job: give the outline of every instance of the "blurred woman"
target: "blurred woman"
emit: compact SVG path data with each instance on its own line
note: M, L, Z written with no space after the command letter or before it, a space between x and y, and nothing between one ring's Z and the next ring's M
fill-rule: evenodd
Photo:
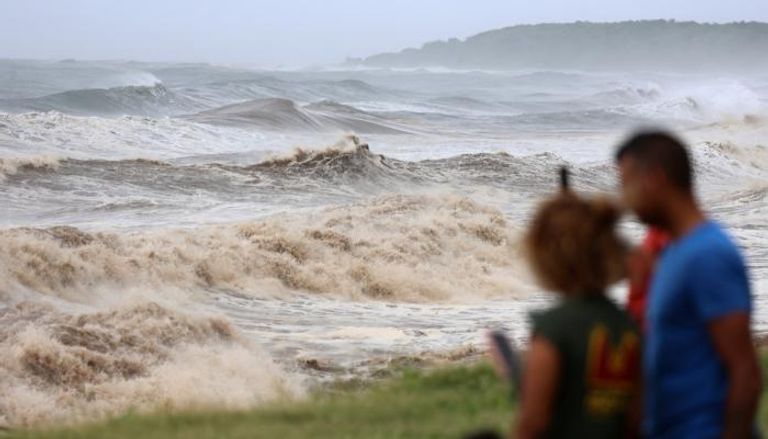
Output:
M527 259L541 286L557 295L557 303L546 310L533 315L531 340L522 379L522 394L518 418L511 435L517 438L611 438L636 436L639 429L640 334L628 315L606 296L607 287L625 277L627 246L616 233L619 210L606 200L583 198L567 189L540 205L524 238Z

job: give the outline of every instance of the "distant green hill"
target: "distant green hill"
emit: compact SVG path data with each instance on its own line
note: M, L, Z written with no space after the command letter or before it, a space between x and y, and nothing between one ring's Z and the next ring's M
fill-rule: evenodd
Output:
M352 59L348 63L373 67L442 67L460 69L495 69L502 70L525 69L626 70L709 71L727 71L768 72L768 23L751 22L720 24L656 20L610 23L580 22L565 24L520 25L481 33L463 40L456 39L426 43L419 49L406 49L400 52L379 54L363 59Z

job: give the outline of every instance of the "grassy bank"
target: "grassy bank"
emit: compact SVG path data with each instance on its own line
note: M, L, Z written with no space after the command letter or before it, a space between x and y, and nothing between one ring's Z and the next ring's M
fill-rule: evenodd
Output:
M364 389L357 385L345 385L326 390L301 403L269 406L246 412L214 412L121 417L102 424L69 429L44 432L14 432L5 437L34 439L94 438L117 439L189 438L193 439L236 438L427 438L458 437L461 433L487 426L506 431L512 411L508 390L499 381L487 364L465 367L456 367L426 372L411 370Z
M408 370L375 385L347 384L324 390L303 402L286 405L273 405L245 412L212 412L140 416L128 415L100 424L69 429L34 432L10 432L4 437L32 439L96 438L105 439L140 439L173 438L205 439L224 438L459 438L462 434L481 428L493 428L499 431L506 431L513 411L507 388L501 384L487 364L478 364L470 366L453 367L429 371ZM764 394L758 418L762 431L768 431L768 394ZM768 356L763 356L763 370L768 373Z

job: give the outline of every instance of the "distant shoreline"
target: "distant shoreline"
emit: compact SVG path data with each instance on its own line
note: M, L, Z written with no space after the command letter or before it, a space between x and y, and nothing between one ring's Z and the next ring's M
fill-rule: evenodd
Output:
M587 71L632 71L640 69L692 72L702 69L719 72L747 71L754 72L768 69L768 59L764 55L768 50L768 23L748 22L716 24L659 20L607 23L584 22L528 25L520 25L484 32L462 40L455 38L444 41L427 42L420 48L408 48L399 52L378 54L363 58L346 60L348 66L403 68L433 68L506 70L525 69L569 69Z

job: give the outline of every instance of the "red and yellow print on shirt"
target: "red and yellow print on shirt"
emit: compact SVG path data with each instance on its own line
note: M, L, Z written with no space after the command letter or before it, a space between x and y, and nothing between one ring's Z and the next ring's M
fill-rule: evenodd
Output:
M638 335L631 331L625 331L619 339L618 344L614 344L611 339L611 335L607 327L603 325L595 325L590 333L587 355L586 380L586 386L587 390L585 403L587 411L593 415L611 415L618 411L625 410L630 397L637 387L639 373L640 351L640 341Z

